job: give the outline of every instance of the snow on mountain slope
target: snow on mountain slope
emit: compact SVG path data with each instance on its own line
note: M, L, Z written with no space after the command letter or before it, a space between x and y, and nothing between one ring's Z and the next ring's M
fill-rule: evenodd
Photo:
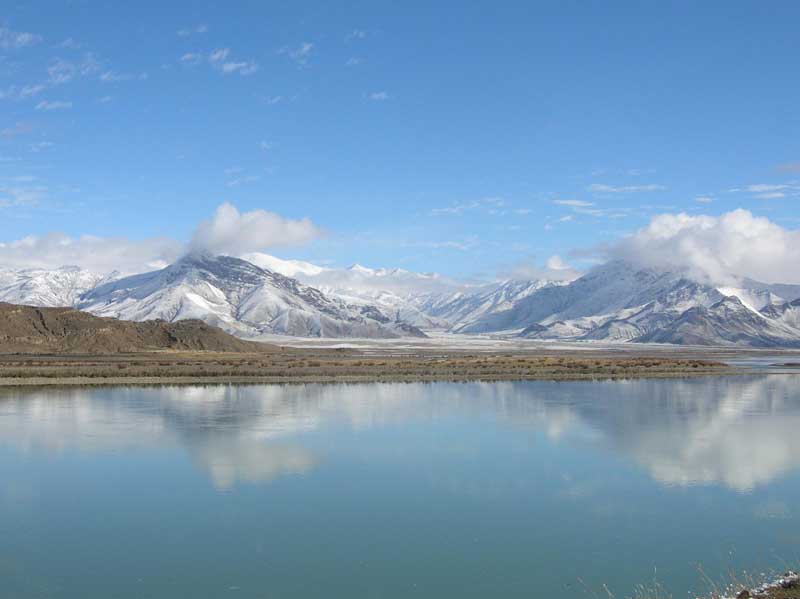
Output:
M567 321L595 315L613 314L623 310L645 305L674 286L679 279L679 275L651 269L633 269L629 264L619 261L614 261L596 268L570 284L545 287L515 303L512 308L491 314L463 328L463 332L479 333L484 332L522 329L536 323L546 325L560 321Z
M463 332L472 324L493 314L510 309L519 301L542 289L559 285L558 282L536 280L532 281L520 280L510 280L461 290L450 293L433 293L416 296L411 300L417 308L425 313L450 323L454 332Z
M768 305L784 303L788 298L783 298L773 293L767 289L731 287L718 287L718 291L725 296L736 297L747 307L753 311L758 312Z
M401 269L372 269L357 264L347 269L327 268L296 260L283 260L264 254L248 254L248 259L190 255L163 270L120 279L118 275L100 276L71 266L52 270L0 270L0 301L41 306L73 306L102 315L132 320L198 318L246 338L271 333L320 337L372 337L423 336L421 329L468 333L515 334L529 339L556 340L730 344L766 346L793 346L800 335L800 285L763 284L746 278L734 286L718 287L693 281L680 272L643 268L618 260L599 266L574 282L510 281L479 285L454 281L435 274L417 273Z
M469 323L495 312L508 309L517 301L544 287L562 283L547 281L512 280L487 284L475 284L452 280L435 273L418 273L399 268L370 268L357 263L347 268L328 268L301 261L280 259L263 253L251 253L240 257L255 264L297 279L322 291L328 296L337 297L349 304L374 306L386 319L406 322L422 329L458 331Z
M297 279L322 291L330 297L336 297L349 304L356 306L370 306L379 312L384 320L401 321L424 329L447 329L451 327L451 323L427 314L416 306L413 300L418 294L435 290L456 287L456 283L446 280L436 274L417 273L397 268L383 268L375 269L356 264L346 268L325 268L306 262L280 259L261 253L245 254L242 258L255 264Z
M301 276L315 276L330 270L305 261L295 260L285 260L266 254L258 252L253 252L240 256L240 258L264 269L278 273L288 277L297 278Z
M130 320L161 319L171 321L189 318L198 318L225 330L246 337L272 333L314 337L349 337L388 338L411 334L421 336L421 332L402 323L376 318L368 306L350 306L296 280L260 267L243 260L226 256L190 255L162 270L128 277L99 286L83 296L78 307L96 314Z
M374 307L387 319L395 321L401 321L426 330L448 330L452 325L448 321L432 316L416 307L413 301L413 296L396 294L389 291L364 289L352 289L323 286L319 289L328 295L340 299L349 304L357 306L361 305Z
M678 343L735 344L763 346L792 345L800 338L794 307L762 285L749 281L746 287L717 288L688 279L682 272L641 269L620 260L599 267L568 285L544 288L517 302L509 309L491 314L461 329L468 332L510 331L522 329L518 336L535 339L558 339ZM732 310L732 306L746 310L752 318ZM725 315L732 317L727 327L723 325Z
M710 307L700 306L687 310L679 317L667 325L641 336L637 341L641 342L704 345L730 345L754 347L800 347L800 329L794 328L779 320L768 318L763 314L755 313L737 297L729 295Z
M99 275L71 265L55 269L0 270L0 301L14 304L44 307L72 307L77 304L81 295L101 284L117 278L118 274Z
M787 326L800 330L800 298L793 301L780 304L772 304L765 307L761 310L761 314L768 318L778 321Z

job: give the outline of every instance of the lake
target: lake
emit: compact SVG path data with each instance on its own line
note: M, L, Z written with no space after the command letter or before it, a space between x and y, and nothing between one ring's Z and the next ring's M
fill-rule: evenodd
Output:
M731 570L766 571L800 560L800 375L761 375L677 380L237 386L0 390L0 597L165 598L544 597L605 597L604 584L619 598L656 577L678 598L707 589L698 568L714 579Z

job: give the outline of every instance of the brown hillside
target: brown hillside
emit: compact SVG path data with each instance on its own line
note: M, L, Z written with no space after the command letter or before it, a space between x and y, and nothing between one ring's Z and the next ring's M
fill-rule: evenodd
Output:
M221 352L260 352L276 350L275 346L242 340L198 320L186 320L173 323L158 321L132 322L100 317L69 308L42 308L0 303L0 353L75 353L94 354L121 353L160 350L203 350Z

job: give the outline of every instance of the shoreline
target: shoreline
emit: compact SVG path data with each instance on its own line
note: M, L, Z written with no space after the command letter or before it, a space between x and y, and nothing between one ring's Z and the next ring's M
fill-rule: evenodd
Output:
M535 375L483 376L478 374L460 376L434 375L394 375L388 374L369 376L337 375L298 377L260 376L248 377L227 377L223 376L207 377L82 377L59 378L43 377L19 378L0 378L0 388L60 386L70 387L79 386L91 387L106 386L201 385L248 385L271 384L351 384L374 383L479 382L510 382L543 381L561 382L645 379L667 379L696 378L718 376L742 376L754 373L748 370L727 369L713 372L688 372L599 375Z
M451 381L455 382L478 381L482 382L539 380L564 381L597 380L617 380L637 378L692 378L700 376L742 375L752 373L754 369L729 365L715 360L701 359L691 354L687 357L647 355L570 354L534 355L526 353L498 353L432 352L408 354L385 353L380 354L341 350L307 350L287 349L270 353L155 352L148 353L92 355L33 354L0 355L0 387L229 384L415 382Z

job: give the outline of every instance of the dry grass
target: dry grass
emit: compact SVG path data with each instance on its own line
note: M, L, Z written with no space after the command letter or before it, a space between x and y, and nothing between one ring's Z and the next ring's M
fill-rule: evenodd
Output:
M760 575L756 577L746 572L740 574L730 573L726 583L718 583L707 576L700 567L699 572L710 591L700 599L800 599L800 582L795 575L790 579L785 578L787 574L775 574L770 576ZM673 595L668 592L655 578L651 583L639 586L625 599L672 599ZM787 581L782 586L774 581L783 580ZM608 592L609 597L615 597L612 593ZM768 584L764 585L765 580Z
M713 361L648 357L618 357L612 358L499 354L479 354L375 356L354 351L346 352L334 350L286 350L274 353L233 354L196 352L161 352L123 355L83 356L64 355L44 356L22 355L0 357L0 384L19 384L33 380L45 383L70 379L101 380L164 379L281 380L506 380L659 377L717 374L730 371L723 365Z

